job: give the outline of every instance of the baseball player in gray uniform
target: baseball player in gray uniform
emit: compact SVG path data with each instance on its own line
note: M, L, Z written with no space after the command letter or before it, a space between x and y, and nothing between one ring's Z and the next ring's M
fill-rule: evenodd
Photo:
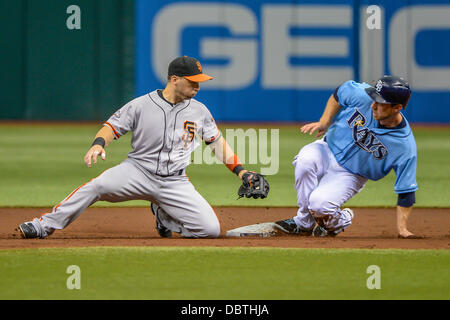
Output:
M132 131L131 151L122 163L105 171L99 176L84 184L75 190L49 212L28 222L22 223L18 228L23 238L44 238L50 235L56 230L64 229L72 222L88 207L98 201L118 202L138 199L150 201L152 211L156 218L156 228L161 237L171 237L173 231L184 237L198 238L203 237L217 238L221 232L218 218L210 205L196 190L185 174L185 168L189 165L191 152L199 145L197 135L208 144L217 157L233 172L243 180L243 186L267 185L263 190L255 190L246 194L255 198L266 198L268 191L268 182L258 173L245 170L242 165L221 134L210 112L205 105L194 99L199 89L199 83L213 79L202 72L202 66L196 59L186 56L177 58L170 63L168 69L168 79L165 89L153 91L126 104L109 118L98 132L92 145L84 157L85 164L89 167L97 162L98 156L106 160L106 147L114 140Z

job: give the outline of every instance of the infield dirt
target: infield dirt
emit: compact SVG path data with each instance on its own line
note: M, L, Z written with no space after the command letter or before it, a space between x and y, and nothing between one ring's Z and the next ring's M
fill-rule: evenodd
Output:
M293 235L280 235L268 238L251 237L239 238L225 238L226 230L252 224L275 221L292 217L296 214L296 208L254 208L220 207L214 208L221 224L221 236L217 239L184 239L175 234L173 238L166 239L160 238L155 229L154 217L148 208L89 208L74 222L64 230L57 230L52 236L45 239L22 239L15 230L19 224L41 215L46 211L41 208L0 208L0 249L10 249L56 247L119 246L180 246L245 247L317 248L372 248L425 249L450 249L450 209L431 209L415 208L410 216L409 230L423 239L398 239L396 229L396 214L395 209L356 208L353 223L346 231L333 238L300 237Z

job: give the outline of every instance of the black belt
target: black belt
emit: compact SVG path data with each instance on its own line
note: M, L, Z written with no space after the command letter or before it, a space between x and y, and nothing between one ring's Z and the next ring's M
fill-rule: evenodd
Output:
M168 175L165 175L155 174L161 177L179 176L184 174L185 173L185 169L180 169L180 170Z

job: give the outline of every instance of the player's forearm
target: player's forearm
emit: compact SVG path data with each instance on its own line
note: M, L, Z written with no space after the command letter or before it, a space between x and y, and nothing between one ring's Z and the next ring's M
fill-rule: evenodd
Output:
M341 108L339 104L336 100L333 95L331 95L327 102L325 109L320 119L320 123L328 128L331 124L334 118Z
M216 141L209 145L212 151L219 160L226 165L229 170L233 172L237 166L242 165L232 149L223 137L221 137ZM242 176L247 170L244 169L239 172L238 175L241 179Z
M109 126L103 126L97 133L95 137L95 139L99 138L103 138L105 141L105 147L108 146L111 141L113 141L114 137L114 134L112 130Z
M407 223L413 207L407 207L397 206L397 227L399 234L401 234L408 231L407 227Z

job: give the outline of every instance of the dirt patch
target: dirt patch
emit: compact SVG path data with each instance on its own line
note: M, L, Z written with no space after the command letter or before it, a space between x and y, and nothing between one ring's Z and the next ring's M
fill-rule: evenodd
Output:
M56 231L51 237L44 239L20 239L14 229L20 224L44 213L46 209L22 209L0 208L0 249L59 247L114 246L190 246L247 247L349 248L391 248L414 249L450 249L450 209L414 209L410 219L409 229L417 235L423 236L423 239L398 239L396 231L396 209L355 209L355 217L352 226L335 238L319 238L282 235L269 238L225 238L226 231L246 225L257 223L275 221L292 217L296 214L296 208L250 208L220 207L214 209L221 223L221 236L217 239L185 239L178 236L168 239L160 238L156 232L154 218L149 209L145 208L89 208L74 222L64 230Z

